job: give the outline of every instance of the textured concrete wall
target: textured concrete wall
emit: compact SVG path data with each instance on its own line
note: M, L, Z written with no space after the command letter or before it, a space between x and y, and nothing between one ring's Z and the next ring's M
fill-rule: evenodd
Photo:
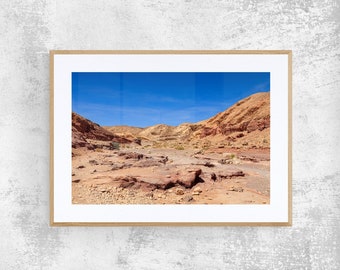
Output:
M136 1L70 0L66 1L0 0L0 19L0 243L0 269L340 269L340 160L338 152L340 137L340 60L339 1L234 1L228 0L166 1L156 0ZM175 227L65 228L49 228L49 60L48 53L49 49L293 49L293 77L293 197L294 203L292 227L222 227L179 228Z

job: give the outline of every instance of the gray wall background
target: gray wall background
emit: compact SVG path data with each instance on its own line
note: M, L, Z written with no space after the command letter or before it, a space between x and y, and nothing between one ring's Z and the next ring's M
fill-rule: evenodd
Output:
M0 269L340 269L340 163L338 147L340 139L340 60L339 1L233 1L229 0L185 1L166 1L156 0L136 1L70 0L66 1L0 0L0 254ZM293 227L209 227L189 228L165 227L49 228L49 57L47 52L51 49L267 49L293 49Z

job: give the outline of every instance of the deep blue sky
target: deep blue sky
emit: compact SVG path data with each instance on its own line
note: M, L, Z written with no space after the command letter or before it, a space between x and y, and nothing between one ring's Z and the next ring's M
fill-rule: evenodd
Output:
M166 72L102 73L95 73L77 72L72 74L72 110L77 113L103 126L126 125L144 127L162 123L170 125L176 125L186 122L196 122L207 119L228 108L238 101L254 93L261 92L266 92L270 90L270 73L230 73L196 72L184 73Z

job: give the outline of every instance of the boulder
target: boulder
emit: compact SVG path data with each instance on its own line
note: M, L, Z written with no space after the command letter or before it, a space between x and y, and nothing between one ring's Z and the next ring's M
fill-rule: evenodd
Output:
M245 176L244 172L242 171L228 171L226 172L220 172L218 173L218 177L221 179L229 179L237 177L241 177Z
M202 172L202 170L200 169L191 169L187 170L183 170L178 173L178 177L176 182L181 185L187 188L190 188L196 184L199 180L199 176Z

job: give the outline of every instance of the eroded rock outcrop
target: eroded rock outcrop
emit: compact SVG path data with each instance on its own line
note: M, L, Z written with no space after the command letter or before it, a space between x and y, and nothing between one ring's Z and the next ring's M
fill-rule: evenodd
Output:
M92 149L95 147L88 140L110 141L120 143L130 143L131 141L127 139L120 136L114 134L95 123L73 112L72 115L72 147L74 148L83 147L87 147L88 149Z
M251 141L253 146L260 147L269 147L270 135L270 92L261 92L252 95L238 102L229 108L206 120L195 123L184 123L177 126L171 126L163 124L156 125L142 129L133 127L112 127L108 130L116 130L129 132L124 136L133 132L134 138L141 138L159 143L164 142L175 145L175 142L195 143L200 144L202 139L212 141L218 137L215 141L222 141L229 142L231 146L236 145L244 147L250 147L246 142Z
M197 132L201 138L209 136L213 136L218 134L229 135L236 132L252 132L256 130L262 131L263 130L270 127L270 92L258 93L240 101L228 109L207 120L200 122L203 128Z

